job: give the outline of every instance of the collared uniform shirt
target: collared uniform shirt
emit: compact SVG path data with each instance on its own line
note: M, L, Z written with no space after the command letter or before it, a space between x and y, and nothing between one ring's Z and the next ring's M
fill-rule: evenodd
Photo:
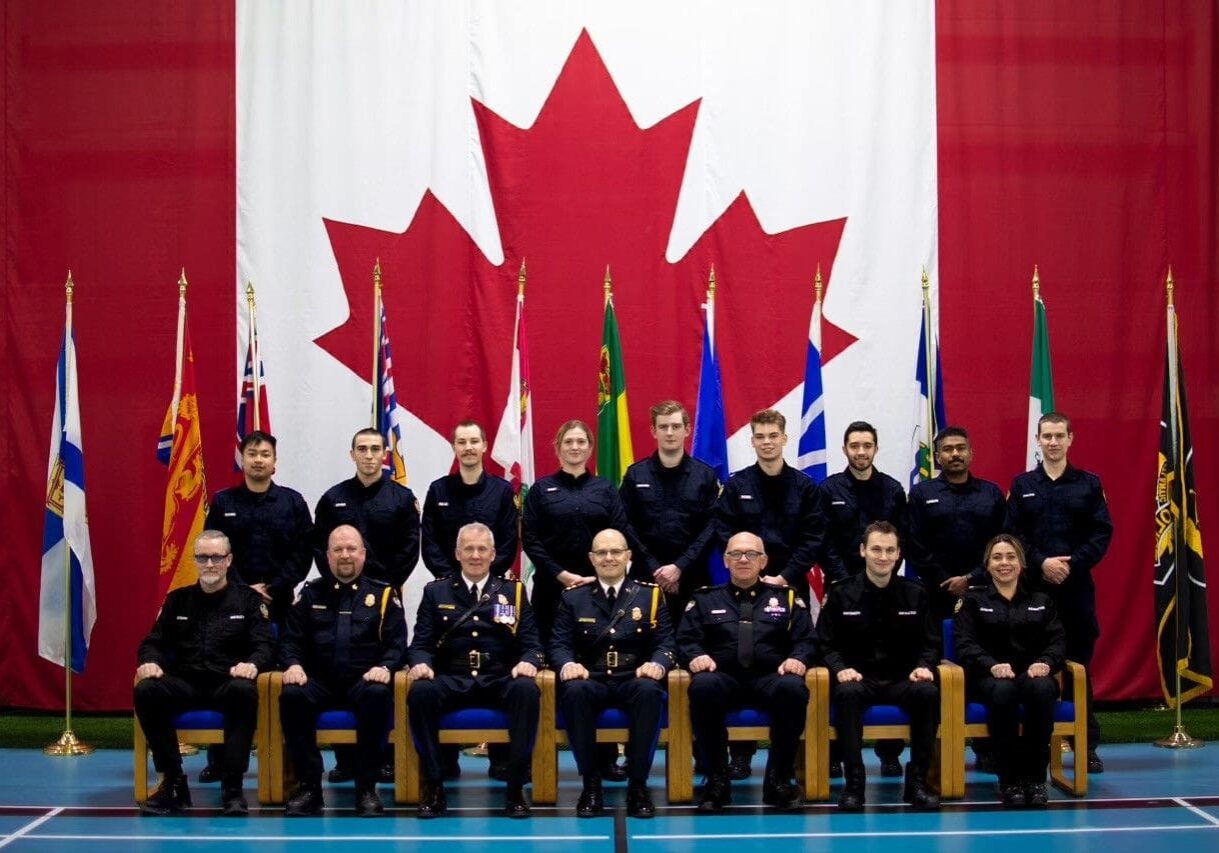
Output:
M316 560L320 574L325 578L330 575L326 554L329 534L339 525L351 525L361 532L366 544L365 574L400 589L418 562L420 545L420 525L416 499L410 489L383 477L367 487L356 476L330 487L319 500L315 512Z
M271 597L284 606L291 600L292 591L308 574L312 557L312 520L307 505L298 491L274 483L263 493L251 492L244 484L219 491L214 495L204 527L224 532L230 541L233 558L229 574L230 581L245 585L266 583Z
M392 672L400 667L405 657L407 632L403 609L396 591L383 582L363 575L351 583L343 583L331 577L316 579L305 585L288 613L285 635L281 643L281 662L285 668L299 664L309 677L333 684L349 683L375 666L384 666Z
M912 487L909 497L909 537L902 545L907 562L930 591L949 577L968 575L974 582L981 583L985 577L982 560L986 544L1004 530L1007 511L1004 495L995 483L970 476L963 484L952 484L942 473L934 479L920 482Z
M228 584L218 592L207 594L197 584L172 590L167 596L152 628L139 645L137 663L155 663L168 673L189 679L192 674L228 676L230 668L238 663L250 662L261 672L270 668L275 660L275 647L268 609L260 596L249 588Z
M496 554L490 568L491 575L502 577L512 566L516 558L518 543L518 513L511 484L502 478L483 473L475 484L465 484L458 473L439 478L429 486L423 510L423 561L435 577L442 578L461 572L455 556L457 536L461 527L468 523L481 522L491 529L494 537Z
M713 469L685 453L675 469L665 469L656 451L650 456L632 465L626 471L619 492L628 520L650 555L649 571L653 572L662 565L674 564L682 571L682 584L690 589L706 584L706 563L715 533L713 518L720 485Z
M649 662L656 663L667 673L675 664L675 644L672 626L664 596L656 585L628 579L622 583L612 609L601 582L565 589L562 595L550 645L550 658L554 668L560 672L565 663L576 662L586 667L594 678L621 676L634 677L637 667Z
M867 480L859 480L848 469L829 476L817 486L821 509L825 515L826 533L820 555L820 563L828 581L837 582L864 571L865 562L859 551L864 531L874 521L888 521L896 527L904 549L908 528L906 495L901 485L896 479L875 469Z
M713 658L719 670L738 675L757 675L776 672L779 665L789 657L810 665L815 657L816 645L807 606L792 588L778 588L759 582L745 591L730 584L705 587L696 591L683 614L677 637L679 658L687 667L693 659L705 654ZM746 597L753 603L753 666L743 673L738 657L741 622L741 603Z
M1012 600L1008 601L989 581L985 586L971 587L963 597L954 619L955 656L972 679L989 676L994 665L1008 663L1018 675L1035 662L1042 662L1048 665L1052 674L1061 671L1065 656L1065 632L1051 597L1041 592L1029 591L1020 583Z
M886 587L876 587L864 573L843 580L830 588L818 619L817 636L823 662L836 675L847 668L854 669L866 677L888 680L905 680L915 668L924 667L934 671L941 658L940 628L933 620L926 591L920 584L894 575Z

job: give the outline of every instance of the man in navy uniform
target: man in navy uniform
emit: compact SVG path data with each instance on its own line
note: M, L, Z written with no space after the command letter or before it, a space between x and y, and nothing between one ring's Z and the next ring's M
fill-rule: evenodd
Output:
M631 552L622 533L608 528L595 535L589 557L597 576L596 582L566 589L562 595L550 646L550 659L559 674L558 700L583 784L576 815L589 818L603 813L601 761L596 745L596 723L599 713L609 706L624 709L629 717L627 813L633 817L650 818L656 813L647 785L662 713L666 702L664 677L675 664L673 629L659 586L626 578Z
M861 810L865 800L865 775L862 755L862 715L871 704L899 704L911 717L911 760L906 767L903 799L918 809L938 809L940 798L926 787L925 779L934 750L940 697L933 671L940 658L940 631L931 616L926 590L919 584L893 574L901 556L897 528L883 520L868 525L859 549L865 561L865 570L830 587L817 624L817 636L822 658L831 673L831 697L836 713L836 726L845 776L839 807L845 811Z
M678 403L669 399L651 407L652 434L657 444L656 453L628 467L620 487L620 496L629 522L650 555L652 577L666 595L670 613L680 614L693 591L709 582L707 561L715 532L713 517L720 486L714 470L685 452L685 443L690 434L690 414Z
M799 739L805 725L809 695L804 676L816 652L807 606L792 587L762 583L768 559L761 537L744 531L729 538L724 558L730 573L730 584L697 589L685 612L677 635L679 654L692 675L689 698L692 725L708 773L697 808L702 812L720 812L731 800L726 751L726 713L732 707L761 707L771 714L770 747L763 789L763 802L784 809L799 808L804 794L791 782Z
M490 568L496 552L493 534L487 525L474 521L460 528L455 551L461 568L458 574L431 582L424 589L409 654L411 686L407 699L411 731L419 752L423 782L418 817L429 818L444 814L447 808L439 740L439 720L444 713L466 707L505 707L511 734L508 751L505 814L515 818L527 817L531 811L523 793L537 730L540 696L535 677L545 658L523 583L490 575Z
M140 807L142 814L165 815L192 804L182 767L173 717L189 708L212 707L224 713L224 742L221 749L222 811L225 815L247 815L248 805L242 793L242 777L248 766L258 709L257 674L274 663L274 641L266 604L254 590L228 583L227 575L232 559L229 540L220 531L204 530L194 541L194 557L199 576L197 584L169 592L152 629L138 648L134 708L152 752L155 768L164 775L158 788Z
M323 806L321 785L322 761L316 741L317 718L322 711L339 705L353 708L357 725L354 773L356 785L356 813L364 817L383 814L383 805L375 789L381 764L380 756L392 723L391 673L400 667L406 650L406 624L398 594L391 586L362 574L367 553L358 529L342 524L330 533L327 555L329 575L306 584L290 610L280 653L284 669L280 711L288 754L295 765L299 786L286 805L287 816L319 815Z
M1053 599L1066 632L1066 658L1090 667L1100 630L1097 618L1092 571L1107 551L1114 529L1099 477L1069 464L1067 457L1074 438L1069 418L1059 413L1048 413L1040 418L1036 437L1043 462L1037 467L1014 478L1008 497L1007 530L1020 538L1028 559L1028 578L1031 588L1048 593ZM1100 738L1099 725L1092 708L1092 678L1087 679L1088 772L1102 773L1105 765L1095 750Z

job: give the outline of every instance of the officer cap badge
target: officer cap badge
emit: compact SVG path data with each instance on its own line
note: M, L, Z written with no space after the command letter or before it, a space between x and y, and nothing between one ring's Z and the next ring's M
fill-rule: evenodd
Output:
M642 621L642 613L641 608L637 607L633 607L631 612L631 616L632 620L637 621Z
M509 603L507 597L503 593L499 593L497 597L497 602L501 605L506 605Z
M365 606L370 607L374 607L376 600L375 596L371 593L366 595L364 602Z

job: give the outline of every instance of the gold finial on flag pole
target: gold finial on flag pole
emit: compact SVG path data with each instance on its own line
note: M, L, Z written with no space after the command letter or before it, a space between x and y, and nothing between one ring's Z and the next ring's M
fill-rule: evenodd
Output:
M67 273L67 278L65 284L66 300L68 304L71 304L73 300L74 282L71 270L69 269Z
M1040 300L1040 286L1041 284L1039 274L1039 269L1037 263L1034 266L1034 271L1032 281L1033 297L1035 301Z
M188 285L187 276L186 278L184 267L181 270L180 277L178 281L179 294L180 298L185 298L186 292Z
M518 298L523 298L525 293L526 275L526 262L524 258L522 258L522 262L519 270L517 279L518 289Z
M1174 296L1175 284L1171 264L1168 268L1166 281L1167 303L1169 307L1174 307Z
M714 266L714 264L711 264L710 269L707 293L709 299L713 299L716 293L717 285L717 281Z
M256 324L255 291L251 281L247 281L246 294L249 342L248 351L251 364L253 403L253 429L261 430L260 408L261 378L261 354L257 343Z
M819 262L816 268L814 284L815 290L815 301L818 303L822 302L823 298L824 285Z
M378 417L379 405L378 394L380 361L379 357L381 329L382 272L378 256L375 260L373 272L374 293L373 314L373 355L371 379L372 399L370 427L375 429L378 425Z
M610 266L607 264L605 275L603 282L604 300L606 305L608 305L612 298L612 282L610 272Z

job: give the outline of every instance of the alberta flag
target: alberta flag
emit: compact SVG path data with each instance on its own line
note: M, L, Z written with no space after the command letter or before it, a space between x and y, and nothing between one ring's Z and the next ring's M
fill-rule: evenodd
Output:
M932 448L935 435L947 424L942 379L942 370L938 340L931 318L929 302L925 301L916 363L915 376L918 392L914 421L915 425L912 442L913 466L910 474L909 485L935 477L935 472ZM927 381L929 376L934 377L932 382Z
M82 439L77 386L76 353L69 302L65 333L56 371L56 397L51 436L45 504L38 634L38 651L40 656L54 663L70 665L73 672L84 672L91 633L96 619L96 594L86 506ZM70 633L70 648L65 650Z
M704 325L697 399L691 452L693 456L714 469L721 483L727 483L730 474L729 469L722 384L718 357L714 342L714 292L710 290L704 307Z

